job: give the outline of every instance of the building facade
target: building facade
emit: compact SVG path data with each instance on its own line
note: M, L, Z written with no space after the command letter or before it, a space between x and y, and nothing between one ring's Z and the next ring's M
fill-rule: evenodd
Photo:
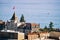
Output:
M40 36L36 33L32 32L33 33L28 33L28 40L32 40L40 38L38 37Z
M5 27L5 22L1 20L0 21L0 30L4 29Z
M39 24L33 23L24 23L26 24L22 24L22 25L18 27L18 30L22 32L23 30L24 33L35 32L39 32L40 26Z
M7 32L3 31L1 31L0 34L0 40L24 40L24 33L14 31L10 30L5 31Z
M35 23L27 23L23 20L24 17L22 16L23 18L22 17L20 21L18 20L18 17L15 15L15 11L11 19L10 19L11 20L6 22L6 26L5 26L5 29L7 29L7 30L15 30L15 31L19 31L24 33L29 33L29 32L38 32L39 31L40 25ZM22 20L23 20L23 21Z
M11 20L6 22L6 26L5 27L9 30L17 30L17 27L21 25L22 24L18 21L18 17L15 15L15 11L11 19L9 19Z

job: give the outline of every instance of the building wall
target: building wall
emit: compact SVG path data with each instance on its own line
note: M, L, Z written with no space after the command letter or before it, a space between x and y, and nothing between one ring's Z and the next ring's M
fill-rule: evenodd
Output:
M47 32L40 32L39 35L41 40L46 39L51 35Z
M50 37L59 39L60 35L60 32L50 32Z
M8 39L17 39L18 35L18 33L8 32L0 32L0 38L1 38L5 39L3 38Z
M18 33L18 40L24 40L24 33Z
M25 23L25 26L23 23L22 25L18 27L18 31L26 33L33 32L39 32L40 26L41 25L34 23L36 24L32 23L34 24L29 23Z
M8 40L23 40L24 38L24 33L16 32L18 33L14 32L0 32L0 40L5 40L3 39Z
M0 30L4 29L5 27L5 21L4 23L1 19L0 22Z
M32 40L38 38L38 35L33 33L34 34L28 34L28 40Z
M26 23L22 24L18 22L16 23L13 22L15 21L11 21L6 23L7 25L6 26L8 30L15 30L26 33L33 32L39 32L40 26L39 24L34 23L30 24L32 23ZM20 25L20 26L19 27L19 25Z
M14 23L14 21L11 21L6 23L6 28L9 30L17 30L17 23Z
M38 38L34 39L31 40L41 40Z
M32 28L31 32L39 32L40 26L40 25L35 23L31 23L31 30Z
M32 28L31 32L39 32L39 28Z
M5 39L8 40L19 40L17 39Z

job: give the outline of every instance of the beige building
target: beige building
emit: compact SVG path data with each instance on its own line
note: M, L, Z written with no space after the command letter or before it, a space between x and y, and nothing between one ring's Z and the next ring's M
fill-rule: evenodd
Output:
M50 37L56 39L60 39L60 32L50 32Z
M38 38L39 37L37 33L28 33L28 40L33 40Z
M31 32L39 32L40 26L40 24L32 23L31 24L31 30L32 28Z
M12 31L13 30L7 30L6 32L2 30L0 33L0 40L24 40L24 33Z
M28 33L28 40L42 40L46 39L51 35L47 32L31 32L33 33Z
M51 35L47 32L41 32L39 33L40 37L41 40L46 39Z

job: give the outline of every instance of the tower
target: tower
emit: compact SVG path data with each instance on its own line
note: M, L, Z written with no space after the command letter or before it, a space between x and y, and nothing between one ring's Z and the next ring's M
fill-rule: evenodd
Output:
M18 22L18 18L15 13L15 11L11 19L11 22L17 23Z

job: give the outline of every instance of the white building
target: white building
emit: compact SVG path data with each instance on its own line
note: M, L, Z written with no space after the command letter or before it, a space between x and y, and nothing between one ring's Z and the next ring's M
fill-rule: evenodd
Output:
M5 30L13 30L22 32L26 33L30 32L34 31L32 32L39 31L39 26L41 25L34 23L25 23L24 16L22 14L20 21L19 21L17 16L15 15L15 11L11 19L9 20L11 21L7 21L5 26ZM22 17L23 17L23 18L22 19Z
M19 18L15 15L15 11L11 19L9 19L11 20L6 22L6 26L5 27L9 30L17 30L17 26L18 28L21 24L18 19Z

